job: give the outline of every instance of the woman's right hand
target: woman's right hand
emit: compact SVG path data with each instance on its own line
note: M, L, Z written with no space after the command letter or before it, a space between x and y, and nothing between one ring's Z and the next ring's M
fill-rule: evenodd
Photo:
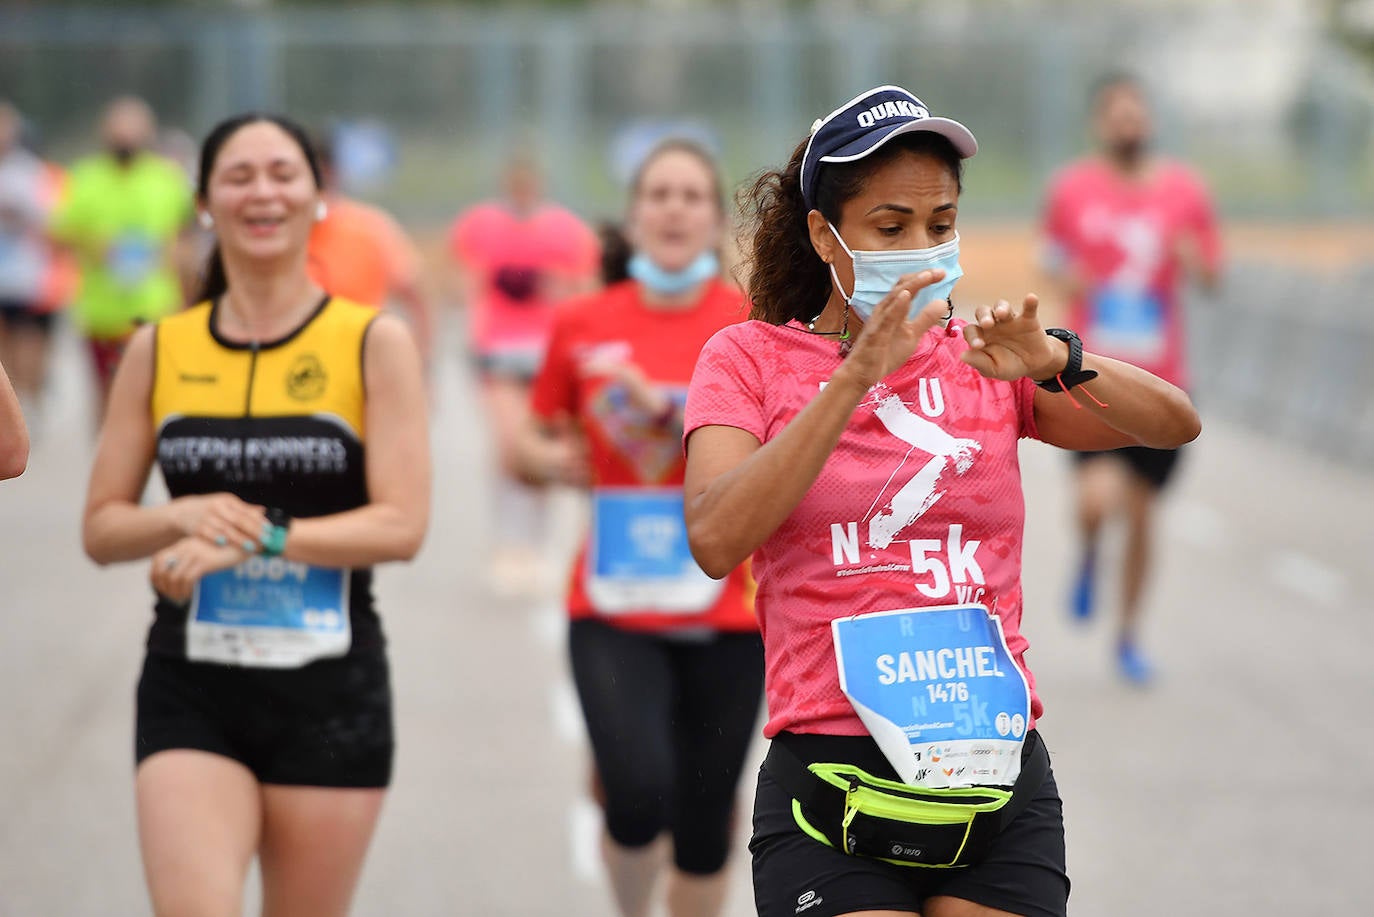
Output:
M936 269L903 276L886 296L878 303L869 319L863 325L850 351L835 376L848 378L866 390L881 381L910 358L924 335L943 320L949 309L947 300L935 300L923 308L914 319L906 320L910 304L917 291L944 278L944 271Z
M588 452L584 440L574 431L548 431L531 434L521 451L521 460L516 470L517 476L527 484L535 487L557 484L574 487L590 486L592 475Z
M221 493L186 496L174 499L171 504L176 525L185 536L200 538L219 547L230 545L252 552L256 550L263 535L267 512L264 507L251 504L230 493Z

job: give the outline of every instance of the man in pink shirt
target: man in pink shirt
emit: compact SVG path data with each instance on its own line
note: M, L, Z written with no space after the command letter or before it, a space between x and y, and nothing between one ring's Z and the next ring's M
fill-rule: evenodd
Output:
M1130 76L1112 75L1099 82L1093 95L1093 123L1099 151L1062 169L1050 184L1044 216L1045 263L1052 280L1061 287L1070 307L1066 323L1080 331L1086 349L1135 364L1185 389L1188 385L1184 319L1180 295L1184 281L1190 279L1211 290L1219 276L1220 244L1214 210L1201 180L1187 167L1151 152L1152 124L1143 88ZM1093 610L1098 533L1110 513L1122 508L1128 521L1118 662L1122 675L1135 684L1146 684L1152 671L1137 642L1141 603L1149 567L1152 519L1157 498L1177 462L1179 451L1133 447L1078 455L1077 489L1082 551L1070 605L1076 617L1087 620Z
M555 304L571 296L594 288L600 264L600 246L594 233L570 211L545 201L539 169L528 154L515 154L505 168L501 198L476 205L456 218L449 232L448 254L459 276L459 296L469 312L470 339L502 478L496 495L493 569L496 586L504 591L522 591L538 578L533 572L535 542L541 529L542 503L538 494L519 482L532 478L529 469L521 467L517 442L526 426L531 381L539 370L552 328Z

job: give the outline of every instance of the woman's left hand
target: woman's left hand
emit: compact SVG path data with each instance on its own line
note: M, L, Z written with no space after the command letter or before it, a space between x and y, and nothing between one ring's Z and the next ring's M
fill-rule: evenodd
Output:
M153 556L149 579L158 593L174 602L186 602L191 598L195 585L203 576L235 566L249 556L237 545L218 546L200 537L186 537Z
M1050 378L1063 369L1068 359L1068 345L1046 334L1037 317L1038 297L1029 293L1018 310L1004 300L992 306L983 305L976 308L974 321L965 326L963 333L970 349L961 354L961 359L986 377L1010 381L1026 376L1038 381Z

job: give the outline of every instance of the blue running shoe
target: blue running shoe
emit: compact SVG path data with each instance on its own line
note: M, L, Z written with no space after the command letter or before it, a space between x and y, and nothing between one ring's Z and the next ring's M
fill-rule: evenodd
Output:
M1125 680L1135 686L1140 687L1146 686L1154 679L1154 671L1152 666L1134 643L1130 641L1122 641L1117 648L1117 660L1120 673Z
M1080 566L1079 572L1071 594L1070 607L1072 616L1076 621L1084 622L1092 618L1095 583L1095 564L1090 556L1084 559Z

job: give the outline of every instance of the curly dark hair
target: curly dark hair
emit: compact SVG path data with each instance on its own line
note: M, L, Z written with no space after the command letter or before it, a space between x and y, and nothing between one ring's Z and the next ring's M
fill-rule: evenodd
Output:
M808 210L801 191L800 173L809 137L796 146L785 169L762 171L738 196L743 219L741 249L749 253L745 263L749 274L747 288L752 304L751 318L781 325L791 320L809 320L822 312L833 288L830 273L811 243L808 225ZM931 155L947 166L962 192L963 161L949 139L931 132L916 132L900 136L867 157L850 163L826 163L816 177L816 207L831 223L839 225L842 206L861 192L868 180L881 167L904 152Z

